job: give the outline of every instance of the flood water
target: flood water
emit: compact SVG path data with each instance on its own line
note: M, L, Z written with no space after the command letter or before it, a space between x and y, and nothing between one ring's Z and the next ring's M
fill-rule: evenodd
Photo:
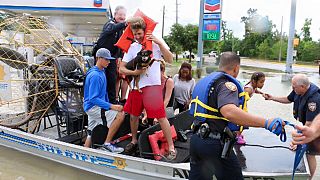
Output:
M0 180L25 180L29 179L35 180L35 179L58 180L71 180L107 179L98 175L86 172L73 168L65 166L55 162L50 161L10 149L0 146ZM248 103L249 112L255 114L265 117L280 117L297 124L292 115L292 104L282 104L270 101L266 101L260 96L262 95L255 94ZM265 72L267 76L266 78L265 85L262 89L262 91L277 96L286 96L292 91L290 82L281 82L281 73L269 72ZM246 82L250 79L253 70L243 68L239 75L239 79ZM312 83L319 85L319 75L312 73L308 74ZM173 69L167 67L168 74L172 75L177 72L177 68ZM319 164L315 179L320 179L319 172L320 168ZM291 136L288 132L288 138ZM318 157L318 159L318 165L320 162Z
M0 147L0 180L44 180L42 179L50 180L87 180L92 179L99 180L103 180L107 179L107 178L91 173L86 172L81 170L70 167L51 161L38 157L21 152L1 146Z

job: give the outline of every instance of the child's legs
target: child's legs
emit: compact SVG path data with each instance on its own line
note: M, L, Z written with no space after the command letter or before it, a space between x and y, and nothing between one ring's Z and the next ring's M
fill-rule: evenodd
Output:
M116 101L119 101L120 100L119 96L119 92L121 83L121 79L117 78L116 85Z
M125 100L126 98L127 93L128 85L127 81L123 80L122 79L121 88L121 95L120 100Z

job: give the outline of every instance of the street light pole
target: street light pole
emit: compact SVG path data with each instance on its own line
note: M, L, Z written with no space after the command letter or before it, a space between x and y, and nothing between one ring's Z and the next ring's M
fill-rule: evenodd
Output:
M231 35L230 33L228 38L232 38L232 52L234 52L234 43L233 30L230 30Z
M285 72L288 74L292 74L293 55L293 44L295 29L295 25L296 7L296 0L291 0L291 5L290 22L289 34L288 41L287 55L286 62L286 68Z
M281 61L282 55L282 41L283 37L282 33L283 21L283 15L281 21L281 28L280 37L280 41L279 45L280 43L279 56L279 63Z
M200 9L199 22L198 39L198 45L197 49L198 47L197 58L197 69L200 73L201 74L202 63L203 49L202 31L203 29L203 21L204 5L204 0L200 0Z

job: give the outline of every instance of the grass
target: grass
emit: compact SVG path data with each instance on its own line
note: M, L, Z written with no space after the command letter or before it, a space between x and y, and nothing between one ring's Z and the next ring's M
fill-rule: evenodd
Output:
M317 64L313 61L296 61L295 64L304 65L319 65ZM259 60L271 62L280 62L277 60L264 59L254 58L247 58L245 59L250 59L259 61ZM281 60L280 63L286 63L286 60Z
M241 65L241 69L244 70L257 71L268 72L281 73L284 71L272 69L266 68L262 68L249 66Z
M172 63L170 64L173 66L175 66L180 67L183 62L188 62L189 64L189 59L183 58L179 58L177 62L175 58L174 58ZM194 60L192 60L191 63L192 67L196 67L197 66L197 62Z

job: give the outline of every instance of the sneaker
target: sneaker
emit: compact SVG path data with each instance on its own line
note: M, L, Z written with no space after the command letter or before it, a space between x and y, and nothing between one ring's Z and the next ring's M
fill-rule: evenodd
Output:
M136 144L129 142L131 143L127 144L124 151L125 151L125 154L129 155L135 153L137 149L137 144Z
M110 144L103 144L103 147L102 145L101 149L114 153L121 153L125 150L121 147L117 147L116 145Z
M237 138L237 144L242 145L246 144L246 140L245 142L244 137L243 135L238 135Z
M177 155L177 150L176 149L173 151L169 151L169 153L166 157L168 161L172 161L172 160L176 159Z

